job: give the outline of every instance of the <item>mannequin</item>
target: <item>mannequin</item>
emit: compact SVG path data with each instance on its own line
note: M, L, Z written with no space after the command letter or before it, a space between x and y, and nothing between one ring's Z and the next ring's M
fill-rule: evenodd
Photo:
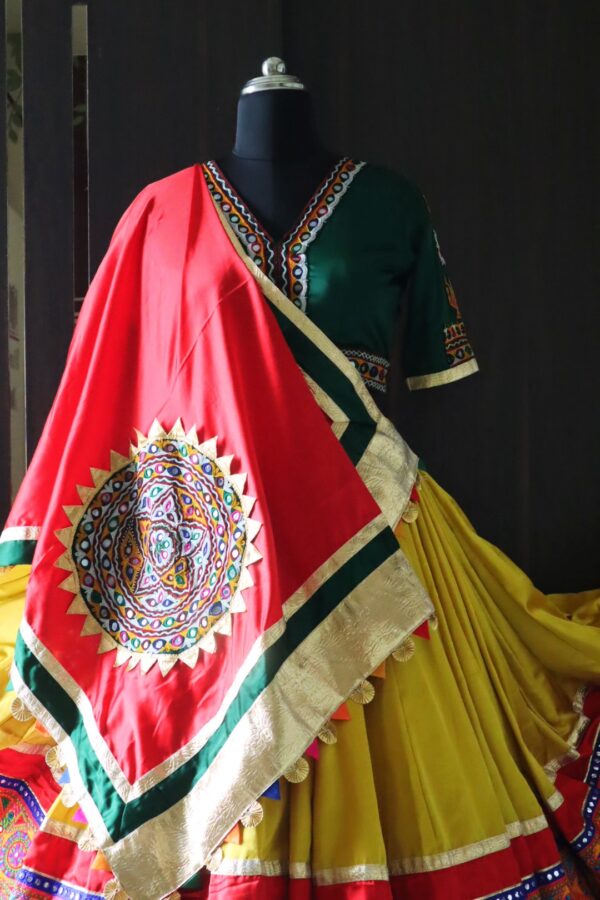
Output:
M232 151L216 161L228 179L244 199L248 207L274 240L279 241L297 221L305 205L318 185L329 173L337 157L323 147L316 130L313 106L309 93L292 76L275 76L272 80L276 85L270 89L261 86L249 92L244 87L238 102L235 141ZM268 68L264 77L252 81L269 84ZM273 64L284 66L279 59Z

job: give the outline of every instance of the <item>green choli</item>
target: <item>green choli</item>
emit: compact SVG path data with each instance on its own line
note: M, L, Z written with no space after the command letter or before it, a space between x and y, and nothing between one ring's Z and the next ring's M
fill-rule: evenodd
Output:
M385 391L392 340L403 301L408 304L403 356L404 372L410 389L432 386L461 378L477 370L477 365L446 269L426 201L418 188L409 179L377 165L341 158L318 187L295 224L281 240L275 242L253 214L213 160L201 165L210 191L228 219L245 250L280 289L354 362L369 388Z

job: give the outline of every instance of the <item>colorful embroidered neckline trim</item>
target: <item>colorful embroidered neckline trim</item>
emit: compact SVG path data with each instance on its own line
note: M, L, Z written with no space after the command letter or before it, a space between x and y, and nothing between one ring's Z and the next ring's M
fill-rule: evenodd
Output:
M246 252L261 269L302 311L306 312L308 288L307 248L314 240L328 220L360 170L365 166L365 162L356 162L346 156L337 161L328 175L324 178L307 203L298 220L282 238L276 242L250 210L214 160L209 160L201 165L210 192L226 216Z

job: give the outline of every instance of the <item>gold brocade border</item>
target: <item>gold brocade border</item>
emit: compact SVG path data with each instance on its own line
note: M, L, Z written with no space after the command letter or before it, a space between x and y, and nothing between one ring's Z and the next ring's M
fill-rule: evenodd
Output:
M30 526L11 526L4 529L0 535L0 543L16 541L20 541L37 540L41 530L39 526Z
M330 577L364 546L387 526L381 514L355 534L313 573L283 605L283 618L276 623L257 639L240 667L217 712L191 740L170 757L131 784L124 774L101 734L95 720L91 703L86 694L38 638L25 619L21 624L21 635L28 648L71 698L81 713L91 745L104 770L123 801L128 802L141 796L178 768L199 751L222 722L229 705L237 693L245 677L260 657L281 635L285 629L285 624ZM45 712L37 715L49 731L54 721ZM59 739L61 746L67 735L61 734Z
M213 873L218 876L274 876L287 875L293 879L310 879L318 886L341 884L369 880L387 880L391 877L431 872L457 866L481 857L506 849L514 838L531 835L550 827L544 814L532 819L508 824L504 833L458 848L437 854L392 861L388 865L376 864L361 864L314 871L307 863L283 863L277 860L265 861L256 858L246 859L224 859Z
M564 803L564 798L562 794L558 791L554 791L548 798L543 798L543 801L550 810L554 811L560 807Z
M59 821L49 818L42 823L39 831L57 836L75 843L80 839L86 826L79 828L68 823Z
M564 754L548 762L544 767L544 772L552 783L555 782L559 769L568 762L573 761L578 759L580 755L577 746L584 731L591 721L583 712L583 705L588 688L582 685L575 693L572 703L572 710L577 716L574 726L567 740L568 749ZM563 797L556 791L553 797L557 795L562 798ZM546 803L550 804L552 799L551 797Z
M237 877L243 876L266 877L277 877L290 875L290 866L279 860L263 860L256 858L249 858L247 859L224 859L213 872L214 876Z
M311 880L318 886L322 886L367 881L389 881L389 872L387 866L382 864L364 864L313 871L310 865L305 863L284 863L278 860L263 860L252 858L250 859L224 859L213 873L217 876L234 877L252 876L259 877L270 877L287 876L291 879Z
M338 440L340 440L349 424L350 420L328 394L326 394L314 380L305 372L301 370L304 378L315 399L320 407L330 419L332 423L332 428Z
M48 743L33 744L28 742L19 742L14 744L10 744L10 750L20 753L32 755L45 755L50 745L52 744ZM1 749L7 749L6 747Z
M452 850L436 854L420 857L395 860L389 863L390 876L424 873L456 866L505 849L509 847L511 840L524 836L535 834L549 827L548 819L542 814L531 819L508 824L504 833Z
M268 300L297 328L340 370L350 383L376 426L375 433L357 466L357 470L393 529L396 526L408 502L417 471L418 459L391 422L382 414L356 368L344 354L310 318L291 302L248 255L244 250L230 224L211 194L202 177L202 186L235 251ZM310 378L308 384L318 404L333 422L333 430L338 439L348 423L348 419L322 387Z
M287 873L291 879L307 879L312 877L312 871L311 866L307 863L289 863ZM385 867L386 875L387 878L387 867ZM369 866L365 866L365 868L372 868ZM382 868L380 867L372 867L375 868Z
M121 884L131 896L159 897L175 890L204 865L246 808L289 768L351 691L364 680L400 643L431 615L432 609L417 578L403 553L399 549L347 596L282 665L279 672L232 731L224 747L192 790L170 809L148 821L119 842L101 847ZM251 742L254 752L254 767L241 769L238 748Z
M389 881L389 871L386 865L368 864L361 864L347 867L339 867L315 871L311 879L317 887L339 884L347 884L359 881ZM305 878L308 876L300 874L301 868L296 875L290 866L290 878Z
M471 359L452 368L435 373L416 376L410 376L405 379L409 390L416 390L438 386L454 382L475 373L480 370L475 358Z

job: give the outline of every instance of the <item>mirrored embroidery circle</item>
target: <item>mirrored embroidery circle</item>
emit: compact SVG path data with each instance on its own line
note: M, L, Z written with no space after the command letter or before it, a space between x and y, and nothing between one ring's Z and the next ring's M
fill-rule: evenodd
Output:
M183 439L167 437L149 441L138 448L130 462L111 474L89 501L75 529L71 551L78 578L80 594L94 620L122 647L134 654L180 654L194 647L228 611L240 580L247 537L241 498L217 462Z

